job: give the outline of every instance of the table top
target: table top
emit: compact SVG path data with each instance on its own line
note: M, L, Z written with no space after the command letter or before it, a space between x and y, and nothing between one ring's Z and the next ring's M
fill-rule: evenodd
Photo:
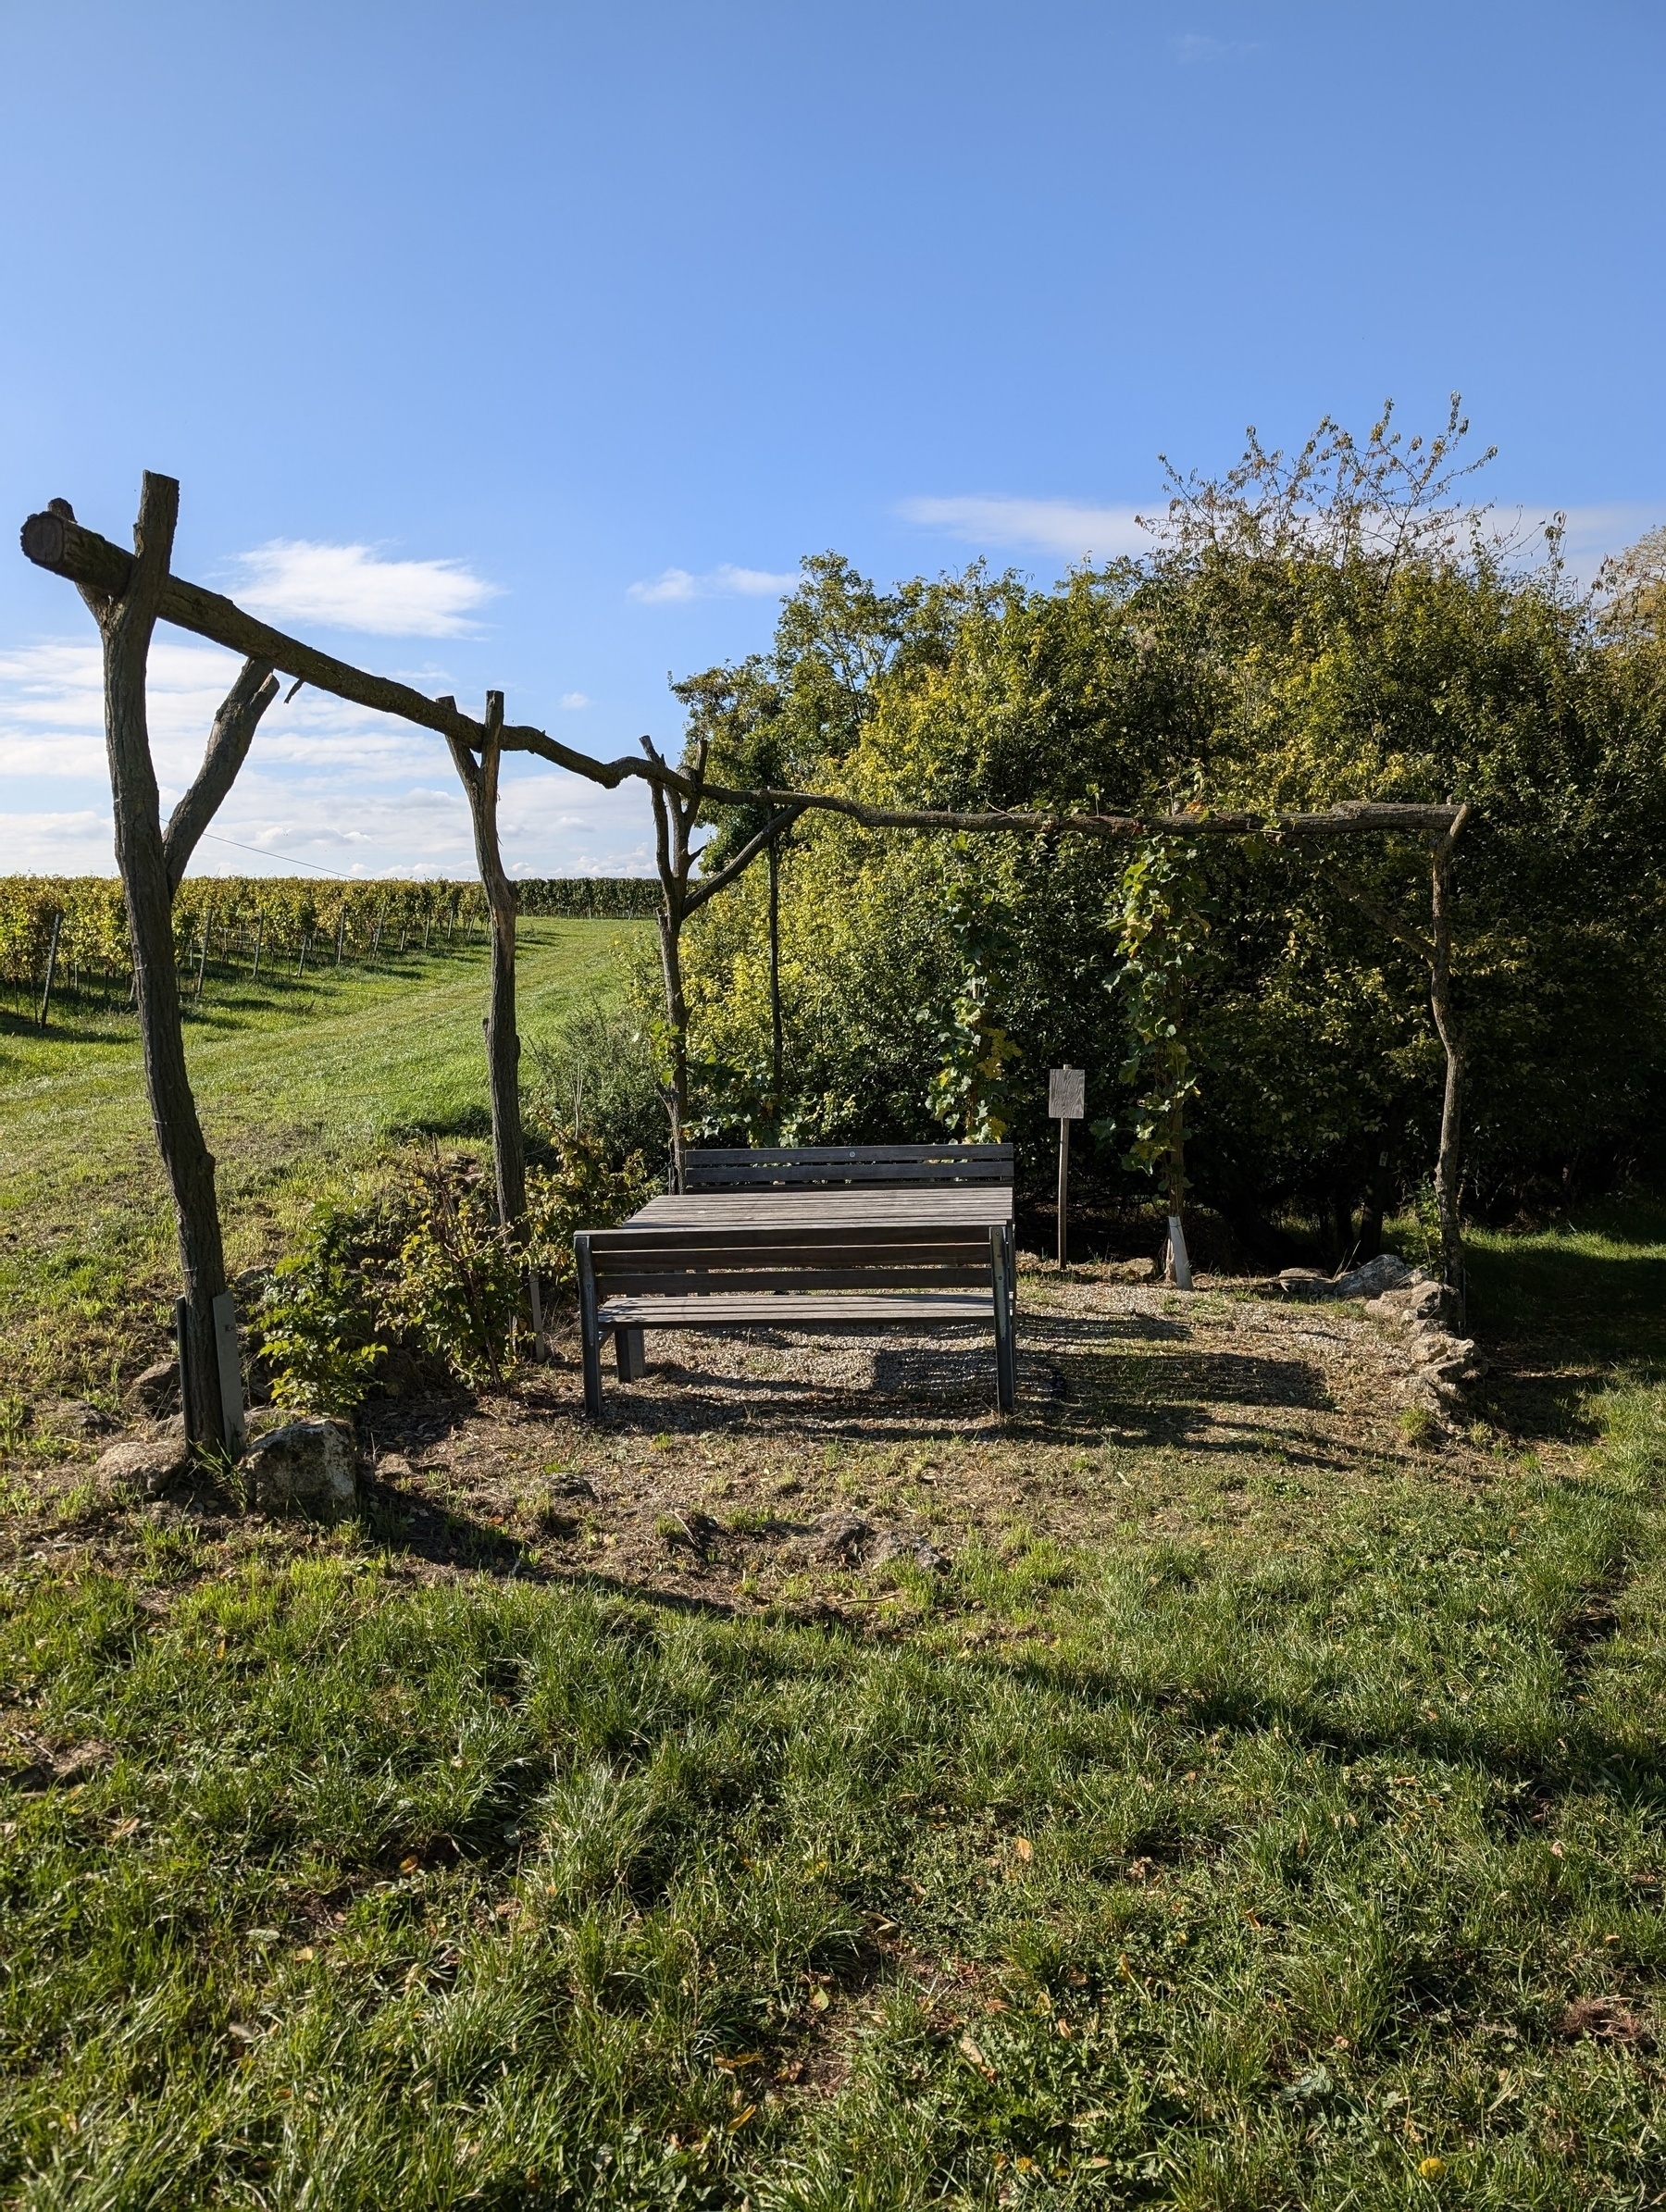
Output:
M910 1188L883 1185L849 1187L834 1190L776 1189L712 1191L656 1197L631 1217L631 1224L722 1229L747 1227L864 1227L919 1224L953 1226L1005 1224L1013 1219L1013 1190L1010 1185L948 1185Z

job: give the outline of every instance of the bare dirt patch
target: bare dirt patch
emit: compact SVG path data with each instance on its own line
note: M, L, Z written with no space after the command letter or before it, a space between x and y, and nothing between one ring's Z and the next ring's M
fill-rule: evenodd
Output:
M1495 1463L1486 1430L1431 1448L1408 1436L1394 1391L1395 1343L1353 1306L1289 1305L1237 1278L1203 1278L1194 1294L1128 1279L1116 1264L1070 1270L1027 1260L1020 1271L1017 1411L999 1419L988 1333L872 1338L756 1329L725 1335L651 1333L643 1380L622 1386L606 1363L603 1423L584 1420L575 1331L557 1336L555 1361L495 1396L378 1398L360 1414L370 1535L398 1572L421 1578L480 1572L588 1582L726 1611L781 1608L882 1624L918 1607L934 1581L972 1558L1132 1537L1209 1546L1243 1535L1302 1536L1343 1489L1403 1481L1475 1482ZM284 1525L239 1515L229 1497L203 1492L88 1527L93 1551L119 1555L144 1516L193 1518L203 1537L234 1546L280 1539ZM43 1510L88 1472L60 1443L56 1465L33 1471Z

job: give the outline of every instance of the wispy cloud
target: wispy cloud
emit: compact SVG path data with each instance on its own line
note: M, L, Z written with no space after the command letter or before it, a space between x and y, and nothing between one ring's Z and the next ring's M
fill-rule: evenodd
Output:
M1071 559L1090 555L1102 559L1149 551L1150 540L1132 506L1095 506L1067 500L984 496L912 498L901 503L899 512L905 518L974 544L1038 551Z
M588 707L592 703L589 697L581 691L574 690L562 695L558 703L563 710L572 712L580 711Z
M1225 41L1204 34L1187 31L1170 40L1170 49L1181 66L1196 66L1240 58L1260 50L1262 42Z
M372 546L279 540L237 557L243 578L236 595L253 610L277 622L292 621L382 635L441 637L467 635L474 628L469 616L499 590L457 560L385 560Z
M700 576L679 567L666 568L656 580L635 582L628 587L628 597L642 604L661 604L723 596L780 596L791 590L801 579L794 574L780 574L726 564Z

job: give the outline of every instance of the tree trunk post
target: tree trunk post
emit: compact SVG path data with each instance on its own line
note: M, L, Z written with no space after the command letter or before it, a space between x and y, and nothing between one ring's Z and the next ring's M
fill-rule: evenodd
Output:
M120 599L82 590L99 627L103 646L106 746L112 789L116 851L132 945L135 991L153 1124L175 1203L183 1291L181 1325L189 1400L182 1409L188 1435L203 1449L225 1449L228 1440L218 1368L214 1306L228 1289L215 1187L215 1163L202 1134L186 1067L171 913L173 896L192 848L213 807L204 812L204 793L230 780L277 687L268 668L247 663L216 722L202 772L163 831L146 719L147 653L167 575L180 503L177 481L147 471L143 480L132 566Z
M1461 1332L1467 1320L1467 1274L1460 1210L1461 1169L1461 1116L1466 1064L1466 1044L1455 1008L1451 986L1453 850L1469 816L1471 806L1465 802L1445 836L1435 841L1432 855L1432 913L1431 1007L1436 1027L1447 1057L1441 1126L1435 1183L1441 1247L1444 1298L1451 1324Z
M683 1191L688 1104L687 1013L680 961L680 938L691 858L688 841L699 802L689 804L656 781L652 787L656 835L656 861L663 898L656 916L666 1010L670 1066L666 1108L669 1119L670 1180L673 1192Z
M496 1188L500 1220L512 1237L520 1240L526 1210L525 1157L518 1089L520 1047L516 1020L516 893L502 865L497 820L504 693L489 691L479 762L463 738L447 738L470 807L478 861L491 926L491 1000L486 1029Z
M44 1031L47 1025L55 979L63 918L62 911L54 913L45 973L44 988L39 1013L39 1025Z

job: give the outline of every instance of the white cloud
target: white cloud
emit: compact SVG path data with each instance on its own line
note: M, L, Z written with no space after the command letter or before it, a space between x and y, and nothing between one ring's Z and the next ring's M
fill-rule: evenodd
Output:
M905 519L929 527L971 543L1040 551L1070 560L1091 555L1102 560L1148 551L1151 542L1132 506L1096 506L1066 500L985 496L939 497L904 500L899 511Z
M1592 580L1604 559L1634 543L1650 528L1666 518L1666 501L1649 506L1635 503L1595 503L1571 506L1563 510L1565 528L1561 555L1571 573L1585 581ZM1519 512L1518 528L1526 531L1530 546L1551 519L1552 510L1523 506ZM1498 520L1508 522L1508 516L1494 516Z
M589 697L581 691L574 690L561 696L559 702L561 709L571 712L583 710L592 703Z
M1192 32L1179 35L1170 41L1171 51L1183 66L1192 66L1238 58L1260 50L1261 42L1224 41L1203 34Z
M721 596L780 596L793 590L800 580L796 574L780 574L726 564L700 576L679 567L667 568L653 581L632 583L627 595L640 603L659 604Z
M280 697L262 720L249 758L193 860L193 874L307 873L306 863L339 875L474 875L476 866L466 807L440 739L306 688L290 703ZM0 818L0 870L107 874L114 868L110 810L103 739L101 657L96 643L64 639L0 653L0 780L7 810ZM500 818L506 863L517 876L651 872L646 799L640 784L611 794L544 764L517 758L505 764ZM212 717L238 671L239 659L216 648L159 631L150 652L148 699L152 747L165 816L198 769Z
M292 621L376 634L441 637L470 634L469 614L497 593L498 588L456 560L387 560L369 546L278 540L237 557L244 578L236 596L252 610L276 622Z

